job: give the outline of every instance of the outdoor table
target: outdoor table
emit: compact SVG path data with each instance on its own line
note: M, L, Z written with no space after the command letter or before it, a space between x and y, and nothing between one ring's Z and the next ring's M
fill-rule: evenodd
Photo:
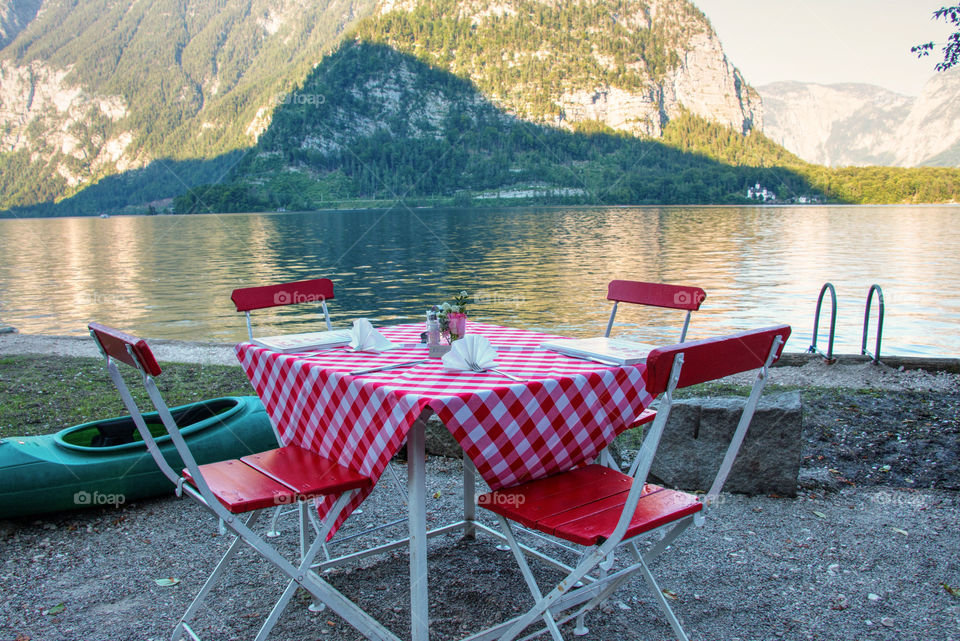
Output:
M427 358L427 347L419 344L422 325L403 325L381 328L380 333L402 347L380 353L356 352L347 347L295 354L278 353L246 342L235 347L238 358L286 444L298 444L378 480L403 443L407 442L409 539L411 595L411 635L414 641L427 641L429 630L427 579L427 537L461 528L469 535L482 525L475 523L474 470L495 490L567 470L594 460L617 435L632 424L652 399L643 386L644 365L617 366L576 358L539 348L542 342L560 337L536 332L468 322L467 332L486 336L498 352L495 367L525 380L519 383L494 372L446 371L439 359L429 359L415 365L353 376L352 371ZM426 525L424 427L431 413L435 412L464 450L464 520L427 533ZM354 498L336 527L361 503L368 493ZM332 504L328 501L319 504L321 518Z

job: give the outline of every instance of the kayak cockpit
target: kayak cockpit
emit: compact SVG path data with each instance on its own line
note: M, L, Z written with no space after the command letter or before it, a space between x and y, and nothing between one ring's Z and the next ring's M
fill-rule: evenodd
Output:
M145 447L132 417L126 416L81 424L64 429L54 435L53 441L59 447L73 451L100 452L112 452ZM184 436L197 432L211 426L220 424L241 409L241 399L228 397L214 399L171 409L171 413ZM169 437L157 413L143 413L146 424L159 443L167 441Z

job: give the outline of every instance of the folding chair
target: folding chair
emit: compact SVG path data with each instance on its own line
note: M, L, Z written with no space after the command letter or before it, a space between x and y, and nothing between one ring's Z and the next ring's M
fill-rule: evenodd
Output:
M106 361L106 367L150 454L160 469L176 487L178 496L187 494L220 519L221 533L230 530L236 537L176 626L172 636L174 641L185 636L200 640L190 623L238 550L241 542L254 549L290 580L255 638L259 641L267 637L299 586L306 589L315 599L327 605L368 638L395 640L395 636L309 568L337 517L355 494L371 485L370 478L303 448L288 446L235 459L198 465L154 381L161 370L149 346L141 339L103 325L91 322L89 329ZM338 495L335 506L322 524L319 535L302 555L298 565L294 565L252 530L263 509L312 499L322 495ZM138 371L149 397L162 421L166 436L155 435L149 429L121 374L118 363L130 365ZM179 475L170 464L178 455L185 467ZM237 517L243 514L250 514L244 521Z
M624 303L683 310L687 311L679 340L680 344L685 341L692 313L698 310L706 297L706 292L699 287L621 280L614 280L609 283L607 299L614 302L604 336L609 337L613 327L619 304ZM630 425L631 429L652 422L656 416L656 411L652 408L646 410ZM607 449L600 455L605 464L615 469L617 465Z
M249 340L253 340L253 327L251 319L251 311L275 307L309 303L321 305L327 331L333 330L326 301L335 298L332 280L322 278L299 281L233 289L231 296L238 312L244 312ZM304 531L308 518L305 504L299 504L295 510L285 510L283 506L276 506L266 535L271 538L278 537L281 533L278 528L278 520L283 513L291 511L298 512L300 519L300 531L301 551L305 550L306 535ZM282 445L280 434L271 422L278 445ZM314 529L320 526L313 520Z
M238 312L245 312L249 340L253 340L253 329L251 319L251 311L281 306L308 303L320 303L323 313L327 330L333 330L326 301L334 298L333 282L328 279L321 278L308 280L234 289L231 296Z
M692 312L698 310L706 296L705 291L698 287L620 280L612 280L608 286L608 300L615 301L604 335L609 337L612 330L619 303L625 303L683 310L687 311L679 342L684 342L687 332Z
M331 332L332 328L327 301L335 298L332 280L324 278L233 289L231 296L238 312L244 312L249 341L254 339L251 317L252 311L274 307L305 304L319 304L322 310L327 330ZM301 549L305 550L305 537L304 530L308 521L306 513L310 511L310 520L316 530L319 526L313 518L313 511L307 509L307 505L301 504L298 507L300 518L300 531ZM340 536L334 541L341 543L358 536L405 522L405 519L398 519L347 537ZM278 520L285 511L283 506L279 506L273 514L267 536L272 538L279 536ZM388 466L393 483L405 503L407 499L405 488L392 466ZM274 431L279 446L283 444L279 433L274 425ZM323 548L324 554L329 560L330 555L325 544ZM357 509L353 512L360 515L363 510Z
M500 641L511 641L540 618L555 641L563 640L558 626L576 617L575 635L587 634L583 617L636 573L642 574L680 641L688 639L647 564L670 546L692 524L703 525L705 512L719 495L744 438L763 389L769 368L779 357L792 329L784 325L724 337L689 342L654 350L647 358L645 381L650 394L661 395L661 406L629 474L594 464L480 496L478 503L495 513L536 604L527 613L496 628ZM760 368L738 424L713 483L703 498L690 493L662 488L645 482L669 416L675 390L756 368ZM513 533L510 521L586 548L575 568L551 559L551 564L566 570L569 574L544 597ZM612 572L615 550L623 544L631 558L626 568ZM642 554L637 544L641 537L657 532L664 535Z

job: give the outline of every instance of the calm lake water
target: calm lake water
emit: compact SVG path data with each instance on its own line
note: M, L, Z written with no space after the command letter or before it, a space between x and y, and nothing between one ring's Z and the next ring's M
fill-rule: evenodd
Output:
M427 307L465 289L473 296L470 318L579 336L602 334L610 307L605 298L607 282L615 278L690 284L704 288L709 296L691 324L692 338L785 322L795 327L787 351L802 351L809 346L817 297L823 282L833 281L839 295L836 352L859 352L866 294L874 282L882 286L886 305L882 354L960 355L960 206L911 207L728 207L552 208L496 210L405 210L358 212L0 220L0 320L26 333L81 334L92 319L149 337L225 341L245 339L244 322L228 298L235 287L325 276L334 280L337 299L330 304L335 323L346 326L354 318L367 317L379 325L421 320ZM643 340L666 342L678 338L682 312L624 308L618 333ZM263 334L309 330L318 324L303 308L279 308L253 314ZM820 344L825 348L829 303L825 305Z

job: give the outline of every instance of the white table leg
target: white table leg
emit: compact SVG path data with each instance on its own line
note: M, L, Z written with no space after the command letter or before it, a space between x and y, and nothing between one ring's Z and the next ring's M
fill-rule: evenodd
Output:
M429 612L427 566L425 463L425 419L422 415L412 424L407 437L409 536L410 556L411 631L411 641L429 641Z
M464 527L464 537L474 539L476 535L476 527L472 524L475 520L476 514L476 500L475 496L476 474L476 469L472 461L464 451L463 456L463 499L464 519L467 523Z

